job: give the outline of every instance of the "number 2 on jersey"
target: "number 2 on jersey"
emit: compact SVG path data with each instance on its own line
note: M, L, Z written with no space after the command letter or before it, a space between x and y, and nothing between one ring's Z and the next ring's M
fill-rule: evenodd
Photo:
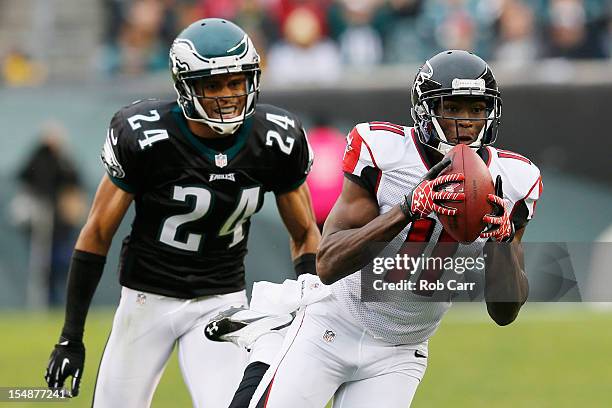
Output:
M162 140L169 139L168 131L164 129L151 129L143 131L144 139L139 139L138 141L141 149L143 150L148 147L151 147L154 143ZM142 126L140 121L153 122L160 120L160 116L157 110L150 110L150 116L140 114L134 115L126 119L133 130L139 130Z
M293 148L295 140L293 137L287 136L285 140L282 139L281 135L277 132L273 130L269 130L266 135L266 146L272 146L276 140L282 152L288 155L290 154ZM281 127L287 131L289 127L295 128L295 121L285 116L268 113L266 115L266 119L271 122Z
M174 186L173 199L182 202L187 202L187 198L190 196L195 198L192 210L188 213L171 216L164 221L159 238L160 242L185 251L196 252L200 250L203 234L188 233L185 242L177 239L178 231L184 224L204 218L210 210L213 199L213 194L209 189L202 187L188 187ZM237 206L225 222L219 232L219 236L234 235L228 247L230 248L241 242L244 238L243 223L256 212L260 194L260 186L245 189L241 191L240 198Z

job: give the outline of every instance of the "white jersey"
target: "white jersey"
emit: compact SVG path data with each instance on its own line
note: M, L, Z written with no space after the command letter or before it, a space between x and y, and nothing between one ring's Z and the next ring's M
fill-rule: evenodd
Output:
M347 146L343 161L343 172L359 177L376 198L382 215L401 202L404 196L415 187L430 167L414 129L385 122L360 123L347 135ZM331 285L332 292L342 307L346 310L374 336L395 344L417 344L427 340L437 329L442 317L451 305L451 301L441 302L424 301L423 296L409 291L401 291L390 296L397 301L377 302L361 302L361 275L358 271ZM486 146L480 153L487 164L493 180L501 174L503 184L504 200L513 213L513 220L521 226L533 217L537 200L541 193L542 187L539 169L526 158L515 153ZM430 223L427 235L419 233L419 221L410 224L395 237L387 248L397 251L411 233L409 241L426 241L432 246L439 240L444 241L442 227L435 215L431 214L426 221ZM481 255L486 239L480 238L469 245L458 244L456 256L477 257Z

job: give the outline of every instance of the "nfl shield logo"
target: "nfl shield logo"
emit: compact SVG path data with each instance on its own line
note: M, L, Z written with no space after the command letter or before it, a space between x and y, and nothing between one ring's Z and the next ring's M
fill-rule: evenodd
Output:
M215 163L218 167L222 168L226 166L227 166L227 157L225 154L221 153L220 153L216 155L215 156Z
M146 295L143 293L138 293L137 295L136 302L138 305L143 306L146 302Z
M332 343L335 338L336 334L331 330L326 330L323 335L323 340L328 343Z

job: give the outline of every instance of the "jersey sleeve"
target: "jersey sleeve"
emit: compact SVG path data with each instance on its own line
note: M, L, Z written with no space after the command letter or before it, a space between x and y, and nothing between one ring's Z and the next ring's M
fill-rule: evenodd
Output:
M123 190L130 193L135 193L142 177L143 171L139 167L137 146L130 140L130 133L126 126L127 122L124 118L120 110L113 117L107 132L107 136L100 156L108 176L113 183Z
M293 145L288 155L283 154L282 172L277 176L273 188L274 194L282 194L294 190L304 183L313 163L314 157L313 151L308 141L306 133L304 129L298 121L296 128L289 134L293 139Z
M376 194L376 190L381 171L378 167L372 155L370 147L360 134L359 129L360 125L356 125L349 133L346 138L347 143L343 158L343 164L342 168L344 173L347 178L356 183L374 195Z
M543 191L543 187L542 178L539 169L532 162L529 167L527 182L524 189L520 194L520 199L516 201L512 209L511 218L514 225L515 229L523 228L535 215L537 203Z

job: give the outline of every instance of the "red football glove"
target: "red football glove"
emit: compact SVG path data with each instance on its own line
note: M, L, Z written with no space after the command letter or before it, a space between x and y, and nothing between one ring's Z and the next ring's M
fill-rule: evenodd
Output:
M480 234L480 238L490 238L499 242L509 242L513 240L515 231L512 223L510 219L510 214L507 209L503 197L502 181L501 176L498 175L496 179L495 188L495 195L491 194L488 195L488 201L492 203L496 209L496 214L488 214L483 217L484 222L491 225Z
M446 158L431 168L424 176L420 183L416 186L412 192L405 197L405 201L400 207L409 219L413 221L427 216L432 212L450 216L455 215L456 209L452 208L436 203L437 200L450 200L460 202L465 199L465 194L446 191L438 191L437 189L445 184L453 182L460 182L464 180L464 174L461 173L438 176L451 162L450 158Z

